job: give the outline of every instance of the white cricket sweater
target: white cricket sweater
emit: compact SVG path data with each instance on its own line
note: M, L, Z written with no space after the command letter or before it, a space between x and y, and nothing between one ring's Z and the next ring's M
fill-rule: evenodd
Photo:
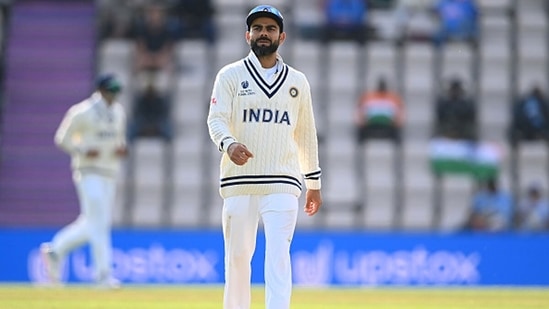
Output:
M70 107L66 113L55 134L54 140L56 145L66 152L71 155L71 166L73 170L97 172L109 176L115 176L120 168L120 158L114 154L118 147L125 145L126 119L125 112L121 104L116 102L109 106L106 103L99 92L94 92L91 97ZM90 149L97 149L99 152L99 156L95 158L87 158L85 154Z
M239 166L233 163L224 152L220 164L220 193L223 198L238 195L256 195L276 193L289 193L299 196L303 188L302 179L308 189L321 189L317 135L309 83L304 74L285 64L279 55L276 72L268 81L258 59L252 51L246 58L227 65L218 72L214 83L207 122L211 139L222 151L226 151L228 144L235 140L244 144L254 155L245 165Z

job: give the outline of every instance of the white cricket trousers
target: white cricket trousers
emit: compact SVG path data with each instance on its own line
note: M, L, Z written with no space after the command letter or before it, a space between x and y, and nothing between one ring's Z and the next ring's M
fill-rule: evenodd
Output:
M93 263L95 267L95 280L101 280L110 277L111 273L112 260L111 237L111 213L114 200L116 187L115 178L96 174L75 172L73 176L80 204L80 214L76 220L59 231L54 237L52 243L52 249L63 260L66 255L78 247L86 243L89 243Z
M256 240L259 221L261 219L263 224L265 237L265 309L289 309L292 290L292 277L290 255L290 247L296 226L298 206L298 198L291 194L270 194L268 195L252 195L229 197L224 200L222 218L225 252L225 274L224 309L249 309L251 304L251 261L256 245Z

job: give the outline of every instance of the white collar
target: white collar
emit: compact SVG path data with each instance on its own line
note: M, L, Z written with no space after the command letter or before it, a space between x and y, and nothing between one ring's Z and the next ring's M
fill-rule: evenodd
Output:
M257 57L253 51L250 51L247 57L252 63L255 67L264 69L261 64L258 57ZM278 52L276 54L276 58L277 62L276 62L275 66L278 67L277 71L280 72L284 63L282 58Z

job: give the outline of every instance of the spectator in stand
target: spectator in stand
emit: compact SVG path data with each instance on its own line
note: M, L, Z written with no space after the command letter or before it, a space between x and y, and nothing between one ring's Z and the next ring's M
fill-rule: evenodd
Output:
M129 123L128 136L128 140L132 142L139 137L160 137L169 142L172 138L173 133L171 119L171 105L168 97L157 89L154 83L150 82L143 91L138 94L133 107L132 118Z
M135 35L136 41L136 56L135 61L136 71L139 77L147 79L153 78L157 84L165 85L168 81L174 69L174 58L175 60L174 48L177 30L176 24L167 15L164 7L158 4L150 4L145 7L142 18L139 18L136 25L136 31Z
M367 5L365 0L327 0L324 4L325 21L324 38L325 41L338 40L354 40L362 44L365 43L367 36L367 25L366 21Z
M99 23L99 35L101 39L115 38L128 39L133 35L133 31L132 26L135 20L138 11L142 8L144 0L119 0L115 1L109 0L96 0Z
M475 43L478 36L478 6L474 0L438 0L434 6L434 11L439 21L439 28L438 33L435 38L435 44L439 46L450 40L463 40Z
M419 41L432 42L436 33L438 27L437 22L430 10L433 5L433 0L396 0L393 12L393 16L396 29L396 36L400 43L407 41Z
M208 43L213 44L216 39L216 29L214 19L215 10L211 0L178 0L176 3L176 10L181 27L181 39L194 38L204 38Z
M383 77L379 77L377 87L374 91L367 91L362 94L358 102L355 117L355 122L357 130L357 141L362 144L367 138L374 137L384 137L393 139L398 142L401 140L401 128L403 123L404 113L404 109L402 101L398 94L388 89L387 80Z
M497 179L491 178L481 182L478 190L474 195L472 199L472 206L465 228L471 231L485 231L496 232L509 230L512 226L513 204L511 196L509 193L499 187Z
M475 102L467 95L460 78L456 78L451 81L447 93L441 96L437 99L436 106L435 136L453 139L468 140L473 141L477 140L477 122Z
M355 148L355 180L361 190L366 187L366 179L364 171L365 161L364 150L362 146L368 139L385 139L393 141L397 147L401 146L401 128L403 123L404 109L400 96L395 92L390 90L385 77L379 77L375 90L369 91L365 91L359 98L355 113L355 118L356 136L358 147ZM355 205L356 210L363 208L363 201L360 196Z
M394 8L396 0L367 0L367 2L369 6L371 9L388 10Z
M519 140L544 140L549 142L549 103L539 86L534 86L527 95L517 101L513 106L511 126L509 130L509 137L512 145L516 145Z
M532 183L528 188L525 197L520 201L516 216L516 223L518 228L522 230L533 231L545 231L549 230L549 202L543 195L541 186L536 183Z

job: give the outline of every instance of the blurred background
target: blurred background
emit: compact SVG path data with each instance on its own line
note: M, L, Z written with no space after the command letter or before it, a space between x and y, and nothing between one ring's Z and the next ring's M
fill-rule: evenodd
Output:
M549 1L539 0L271 0L284 13L287 41L279 50L286 63L305 73L311 85L320 144L324 206L319 214L311 218L300 212L292 253L295 284L476 284L549 285L549 267L541 257L549 255L549 208L547 193L549 186L549 110L547 98L549 83ZM91 95L98 73L115 73L124 85L119 99L128 113L128 139L131 150L119 176L113 235L115 276L126 282L221 283L222 277L221 199L218 193L219 152L207 136L206 118L215 73L224 65L242 58L250 51L244 40L246 14L258 1L230 0L176 0L18 1L0 0L0 242L5 249L0 257L0 281L45 281L45 277L37 246L76 218L79 209L69 164L69 157L54 146L53 135L67 108ZM66 279L77 281L91 280L91 272L86 251L72 253ZM254 262L253 282L262 283L261 262ZM261 260L263 241L259 237L256 255Z
M549 2L542 0L303 0L297 1L271 0L284 14L287 40L279 51L286 62L306 74L311 85L320 143L324 207L313 219L300 212L297 230L336 231L457 233L465 231L498 232L546 232L549 228L549 209L546 192L549 187L549 110L547 96L549 81ZM128 112L131 152L119 177L118 198L113 217L115 227L123 229L220 229L222 201L218 194L219 153L207 134L206 119L213 80L220 67L243 57L250 51L244 39L246 13L260 1L230 0L176 0L18 1L0 0L0 228L58 228L72 221L79 212L67 155L54 147L53 135L67 107L86 98L93 90L96 75L107 71L117 74L124 87L119 99Z

